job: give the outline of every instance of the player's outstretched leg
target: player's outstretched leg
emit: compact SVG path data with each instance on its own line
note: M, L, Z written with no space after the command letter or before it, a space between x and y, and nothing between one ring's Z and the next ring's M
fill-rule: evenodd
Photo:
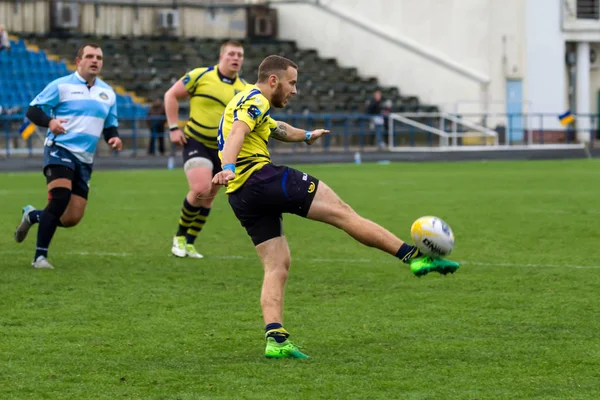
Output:
M411 266L411 271L417 276L422 276L432 272L437 272L441 274L454 273L459 267L458 263L440 258L434 258L421 254L417 248L406 243L381 226L359 215L348 205L341 200L337 194L323 182L318 182L316 193L309 210L307 217L311 219L327 223L343 230L356 240L367 246L376 248L395 256Z
M36 210L32 205L26 205L22 210L22 216L21 221L16 230L14 236L16 242L20 243L24 241L32 225L39 222L39 220L42 210Z
M453 273L459 268L459 264L456 262L448 260L441 258L436 258L428 256L421 256L419 257L411 258L408 262L411 268L411 270L417 277L423 276L431 272L437 272L443 275L445 275L449 273Z

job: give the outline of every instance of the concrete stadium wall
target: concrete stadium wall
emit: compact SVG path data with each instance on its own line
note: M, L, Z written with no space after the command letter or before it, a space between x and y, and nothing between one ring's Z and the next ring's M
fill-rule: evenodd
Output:
M158 33L157 23L158 11L162 9L169 9L169 3L164 0L144 0L145 3L167 4L163 7L140 7L136 9L133 3L125 6L84 4L80 5L80 32L101 35L124 35L129 36L150 35ZM242 9L215 9L211 11L205 8L187 7L179 7L180 26L175 33L180 36L193 37L234 38L242 38L246 36L246 11ZM5 24L9 32L34 32L43 33L50 31L50 3L46 0L34 0L26 2L16 2L12 0L0 0L0 24ZM238 2L243 5L244 0L227 0L228 3Z
M321 1L324 5L341 10L365 22L384 28L390 32L417 42L422 47L490 77L488 111L502 113L506 112L506 79L523 79L524 112L561 113L568 108L568 71L564 61L567 39L561 27L561 0L361 0ZM360 74L377 77L383 84L399 87L405 95L418 95L422 102L440 105L446 110L463 113L482 112L480 84L442 66L362 30L311 5L298 3L280 4L273 0L273 6L279 10L279 30L281 38L295 40L304 48L316 48L322 56L337 58L343 65L359 67ZM142 35L155 34L158 9L166 7L142 7L86 4L81 6L80 23L81 31L94 34L123 35ZM180 8L180 27L176 34L188 37L242 38L246 35L246 14L244 9L210 11L205 8ZM26 1L0 0L0 22L6 25L9 32L46 32L50 30L49 4L48 0L30 0ZM597 112L600 86L600 62L590 71L590 112ZM543 126L560 128L555 118L548 118ZM144 3L169 4L166 0L145 0ZM592 44L600 57L600 41ZM245 4L246 0L220 0Z
M114 35L151 35L157 33L157 8L140 8L138 18L135 17L135 7L123 7L106 5L99 7L99 17L96 18L95 5L83 5L82 12L82 31L86 33ZM231 11L220 10L212 12L207 9L186 7L179 7L180 26L176 31L178 36L193 37L226 38L242 38L246 36L246 13L244 9L230 10Z
M489 93L490 111L504 112L505 80L507 76L522 78L525 71L524 42L525 18L523 0L403 0L388 1L384 0L346 0L342 2L323 2L332 8L340 8L362 21L384 27L389 31L416 41L423 47L444 55L457 62L487 75L492 79ZM376 76L383 84L398 86L405 95L418 95L423 102L443 105L446 110L452 111L457 102L468 101L474 105L461 104L459 112L481 112L478 103L481 98L479 84L433 62L366 32L311 5L305 4L275 4L279 11L279 30L281 38L298 40L300 46L317 48L322 56L335 57L347 66L358 66L362 74Z
M568 106L567 75L567 70L565 62L565 44L560 22L561 15L560 10L560 0L526 0L526 21L525 42L527 61L527 68L526 75L527 85L525 97L531 102L530 112L559 113L564 112ZM561 129L562 127L556 118L544 120L544 126L548 129Z
M0 0L0 24L4 24L9 33L16 31L21 32L36 32L41 33L46 32L50 29L50 25L48 7L48 2L43 0L34 0L26 3L7 0Z
M600 61L590 70L590 109L591 113L599 113L599 107L598 96L600 89ZM600 56L600 43L595 43L594 47L599 58Z

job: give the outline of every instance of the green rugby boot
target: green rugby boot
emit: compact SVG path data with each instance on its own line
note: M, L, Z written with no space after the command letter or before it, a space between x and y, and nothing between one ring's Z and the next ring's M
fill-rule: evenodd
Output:
M412 258L408 260L412 273L418 277L423 276L431 272L437 272L443 275L450 273L454 273L459 267L458 263L440 258L435 258L428 256L421 256L423 257Z
M278 343L273 337L267 337L266 342L265 356L268 358L280 359L281 358L289 358L306 359L311 357L304 354L288 339L282 343Z

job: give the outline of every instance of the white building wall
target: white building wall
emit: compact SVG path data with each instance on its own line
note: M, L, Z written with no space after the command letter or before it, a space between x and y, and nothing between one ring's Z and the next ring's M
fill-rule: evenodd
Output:
M503 112L505 93L505 70L503 63L505 53L512 66L512 75L518 77L523 76L525 43L524 39L525 19L523 0L368 0L346 0L324 3L333 8L338 8L361 20L384 28L388 31L418 42L421 46L490 77L491 83L488 96L491 101L490 111ZM337 58L344 65L358 67L361 74L368 76L376 76L382 84L396 86L406 95L418 95L422 102L442 105L447 111L453 111L459 101L459 112L482 112L477 103L481 100L480 84L453 71L380 38L311 5L301 4L274 4L279 10L280 38L297 40L301 47L316 48L322 56Z
M598 105L598 93L600 90L600 43L596 42L591 44L595 48L598 59L592 67L590 73L590 112L595 114L599 112Z
M533 113L563 113L568 107L567 79L565 57L565 42L561 26L561 0L526 0L526 28L525 37L527 61L527 78L526 97L531 103L529 111ZM562 128L557 118L545 118L543 124L546 129Z

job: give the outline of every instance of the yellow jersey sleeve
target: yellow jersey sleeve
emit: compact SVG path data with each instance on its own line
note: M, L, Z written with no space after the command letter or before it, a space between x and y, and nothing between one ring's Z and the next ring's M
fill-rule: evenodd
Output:
M238 102L233 112L234 121L242 121L248 125L251 131L253 131L257 125L264 121L265 117L272 120L268 115L270 107L268 102L258 90L252 91Z
M188 93L193 94L195 90L197 84L199 80L210 68L197 68L187 73L181 79Z
M272 118L269 116L268 115L268 119L266 122L268 127L270 131L272 131L277 128L277 121Z

